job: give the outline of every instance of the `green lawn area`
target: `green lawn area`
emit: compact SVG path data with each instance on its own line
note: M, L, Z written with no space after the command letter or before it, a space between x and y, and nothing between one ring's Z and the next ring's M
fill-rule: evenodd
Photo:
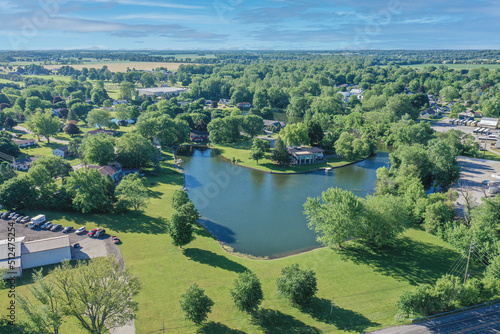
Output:
M0 78L0 83L16 83L16 82L6 79ZM23 83L21 82L20 82L21 84Z
M170 202L173 191L182 187L182 175L169 167L172 162L171 154L166 153L167 159L162 164L162 175L147 178L147 183L152 199L144 213L84 215L71 212L42 212L55 223L77 227L84 225L89 229L103 226L110 235L116 235L123 241L119 247L127 265L140 277L143 287L136 299L139 304L139 310L136 322L137 333L147 333L160 330L164 321L168 333L353 333L360 333L395 324L396 303L402 291L423 283L432 283L450 268L459 255L450 246L424 231L408 230L392 248L373 250L354 244L342 251L329 248L321 248L309 252L275 260L256 260L235 256L225 252L211 234L200 227L196 228L196 239L182 250L172 245L166 230L166 221L173 213ZM318 283L317 298L309 305L302 309L295 307L277 294L275 282L282 268L296 262L303 268L311 268L316 272ZM265 299L259 316L254 320L234 308L229 294L229 290L238 274L246 270L252 270L261 279ZM216 303L207 324L198 330L191 322L184 320L179 305L180 295L196 281ZM71 321L62 328L61 333L84 333L75 322ZM23 293L30 282L27 271L17 291ZM5 309L8 302L7 298L0 298L0 308ZM329 320L332 296L334 298L333 317ZM41 212L27 212L32 216Z
M66 76L50 75L23 75L23 77L39 78L42 79L49 80L51 79L55 81L61 81L68 82L72 80L70 76Z
M239 165L261 170L267 172L282 173L305 172L315 170L320 168L337 167L351 163L352 162L340 158L328 159L328 163L321 163L296 166L292 165L288 167L280 167L274 164L270 159L271 152L267 152L264 159L259 160L258 164L255 160L250 159L250 149L253 143L249 140L241 141L232 144L216 145L211 145L211 147L217 148L222 156L232 161L233 157L237 160Z

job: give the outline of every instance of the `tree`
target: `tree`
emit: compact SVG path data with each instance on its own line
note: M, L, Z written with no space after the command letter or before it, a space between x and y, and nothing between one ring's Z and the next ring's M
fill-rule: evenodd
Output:
M142 75L140 80L143 87L153 87L155 84L155 79L153 74L147 72L143 74Z
M135 93L135 87L133 83L125 82L123 82L120 87L119 94L120 98L123 99L127 100L131 100Z
M149 112L140 116L136 125L137 132L149 140L158 139L161 143L162 146L171 147L175 145L183 143L189 139L190 128L187 122L177 119L173 119L167 114L163 114L160 112Z
M450 118L457 118L459 117L458 114L466 111L466 107L462 104L460 103L456 103L452 105L450 109Z
M258 116L254 115L249 115L243 118L243 120L242 125L241 125L244 132L252 137L252 138L257 135L263 132L264 128L264 123L262 118Z
M21 153L21 152L18 145L9 138L4 137L0 137L0 152L14 157L18 157Z
M83 213L108 212L112 209L114 193L114 185L110 179L100 174L98 170L94 169L87 169L83 168L69 174L71 175L65 179L66 182L65 189L73 197L72 204L73 208Z
M173 245L181 248L189 243L194 239L193 232L193 227L191 223L191 217L183 213L178 212L174 212L168 225L167 229L170 236L171 236Z
M304 123L297 123L288 125L280 131L280 136L286 145L296 146L305 145L310 143L309 135L309 131L307 127Z
M111 117L109 112L105 110L101 109L92 109L88 114L86 120L88 124L92 127L98 126L99 128L103 127L107 127L110 123L110 121Z
M360 158L364 158L371 154L373 149L373 143L367 138L359 138L355 135L347 132L343 132L340 136L338 140L334 144L337 155L341 156L348 160L352 161Z
M49 111L44 113L38 112L31 116L26 124L29 130L31 130L34 134L38 136L42 136L46 138L48 143L50 143L50 136L56 135L59 132L61 124L57 119L53 117L51 112Z
M205 293L203 289L202 289L195 283L183 294L181 295L180 304L182 310L184 311L186 319L191 321L198 325L202 324L207 319L212 307L214 303Z
M35 188L31 181L28 177L15 177L10 179L3 183L0 187L0 204L6 207L11 209L15 209L19 210L32 208L37 198L37 193Z
M250 153L251 153L250 159L256 160L257 164L260 159L264 158L265 154L265 148L264 150L265 145L265 141L263 139L255 138L252 145Z
M94 163L98 164L102 166L106 165L115 159L114 142L114 138L106 134L98 134L96 135L88 136L83 139L81 144L79 148L79 152L83 155L85 161L89 163Z
M275 161L278 165L283 167L285 166L289 166L291 161L291 158L285 145L280 136L275 143L275 147L271 155L271 160Z
M310 229L314 229L317 234L317 241L326 246L340 245L344 242L356 238L359 234L359 230L366 213L366 208L364 202L352 193L352 192L338 188L330 188L322 193L321 197L315 198L308 198L304 205L305 214L309 223L308 225Z
M234 283L234 287L230 291L231 296L236 307L241 311L249 313L256 312L262 302L263 298L263 293L262 289L261 284L256 274L250 271L245 271L238 276Z
M76 317L83 328L92 333L98 334L105 333L110 329L119 327L134 319L138 309L138 304L134 299L141 287L139 279L131 273L129 268L122 270L113 255L105 258L97 258L87 262L79 261L74 268L66 261L52 272L52 281L58 291L60 301L64 306L67 314Z
M54 179L61 177L69 176L70 172L72 172L72 168L69 162L65 160L59 156L43 156L36 161L32 164L32 168L38 166L43 166L47 171L50 177Z
M64 312L60 300L56 286L54 284L51 276L44 277L41 270L33 272L33 284L27 287L30 293L39 304L35 305L32 301L24 296L18 296L20 305L27 317L27 321L23 321L22 326L33 332L40 333L45 333L58 334L63 321Z
M314 297L317 291L317 283L315 273L311 269L301 270L298 264L293 264L282 269L281 275L276 282L278 293L291 300L292 303L296 303L299 305L306 305Z
M324 137L324 133L322 128L318 121L310 121L306 123L308 130L308 136L310 140L310 144L313 146L319 146L321 143Z
M242 122L243 116L228 116L226 117L213 119L208 125L207 129L210 134L210 141L214 143L228 143L235 142L240 137L240 133L239 128Z
M17 122L16 122L10 117L6 117L4 124L4 127L7 128L12 129L13 127L17 126Z
M176 210L178 209L185 204L187 204L190 200L186 191L177 189L177 190L174 191L172 198L172 202L171 204L173 209Z
M80 133L80 129L76 124L72 123L68 123L63 129L65 133L71 136L72 137L73 135L78 134Z
M451 86L445 86L439 93L439 94L445 102L449 102L459 98L460 96L458 89L455 88Z
M158 155L158 149L149 141L138 133L126 133L116 141L116 153L117 155L116 160L126 168L138 168L150 166L154 163Z
M77 115L75 111L76 110L70 109L68 113L67 120L70 121L77 121L78 119Z
M17 175L15 171L10 165L9 163L0 163L0 186L6 181L13 178Z
M118 200L123 202L133 207L135 211L146 208L148 204L148 198L149 196L148 191L144 184L144 179L139 176L139 174L136 173L125 176L117 187L115 193Z

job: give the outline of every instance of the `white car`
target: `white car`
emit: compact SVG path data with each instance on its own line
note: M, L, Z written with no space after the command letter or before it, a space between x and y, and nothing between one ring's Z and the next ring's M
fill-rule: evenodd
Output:
M75 233L77 234L81 234L85 233L86 229L83 225L82 227L78 228Z

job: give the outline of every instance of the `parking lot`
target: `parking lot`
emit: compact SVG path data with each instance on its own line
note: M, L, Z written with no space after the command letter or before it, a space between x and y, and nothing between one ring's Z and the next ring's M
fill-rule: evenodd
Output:
M104 257L110 254L115 254L116 258L123 264L123 261L117 245L113 244L111 237L107 234L98 239L88 237L86 233L78 236L74 231L81 226L73 226L74 229L68 233L62 233L62 229L56 232L48 230L43 230L38 227L32 229L20 223L14 223L15 231L15 237L26 237L25 241L31 241L50 238L65 235L69 235L71 247L78 243L81 247L71 249L72 255L72 260L87 259L98 257ZM0 239L4 239L8 237L9 220L4 220L0 219Z

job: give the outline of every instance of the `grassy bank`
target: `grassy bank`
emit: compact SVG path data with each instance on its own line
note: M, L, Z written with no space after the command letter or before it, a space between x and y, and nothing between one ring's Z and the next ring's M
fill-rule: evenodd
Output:
M295 173L313 171L321 168L338 167L352 163L353 161L337 158L328 159L328 162L304 165L292 165L288 167L280 167L270 160L271 152L266 152L265 157L257 162L257 161L250 159L250 150L253 143L249 140L246 141L241 141L232 144L216 145L211 145L211 147L216 148L223 157L233 162L233 157L238 163L238 165L259 170L266 172L281 173Z

